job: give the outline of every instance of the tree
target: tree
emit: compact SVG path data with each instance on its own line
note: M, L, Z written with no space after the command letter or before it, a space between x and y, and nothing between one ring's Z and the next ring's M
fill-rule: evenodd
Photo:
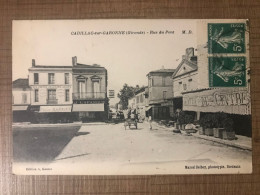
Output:
M136 89L137 91L137 87L139 90L139 86L134 87L130 86L129 86L126 84L124 84L123 87L117 95L120 100L120 102L118 102L122 105L122 109L127 109L128 107L128 100L134 96L135 94Z

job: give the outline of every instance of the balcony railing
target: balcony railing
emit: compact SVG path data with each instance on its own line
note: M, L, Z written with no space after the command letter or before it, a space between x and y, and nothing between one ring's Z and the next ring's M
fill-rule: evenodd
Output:
M56 99L47 99L47 104L58 104L58 100Z
M93 99L104 99L105 97L105 92L87 92L85 93L73 93L73 98L74 100L78 100Z

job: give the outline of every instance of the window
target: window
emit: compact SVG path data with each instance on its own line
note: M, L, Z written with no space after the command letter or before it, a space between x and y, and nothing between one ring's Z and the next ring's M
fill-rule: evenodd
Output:
M39 100L38 89L35 89L35 102L38 102Z
M163 91L163 99L166 99L167 91Z
M140 97L140 102L143 103L144 96L143 98L143 96L145 95L141 94Z
M139 96L137 96L136 99L137 103L139 103Z
M66 89L65 92L65 101L68 102L70 98L69 95L69 89Z
M64 76L65 74L65 84L69 84L69 73L65 73Z
M191 79L187 80L190 82L193 80Z
M50 89L52 90L48 90L48 100L56 100L56 90Z
M23 93L22 96L22 103L25 104L27 103L27 94Z
M54 73L48 73L48 84L54 84L55 82L55 80Z
M38 73L34 73L34 84L39 84L39 74Z
M149 82L150 80L150 87L152 87L154 85L153 78L150 78Z
M94 82L93 83L93 90L94 98L100 98L100 83L96 81Z
M183 90L186 90L187 89L187 85L185 84L183 84Z
M162 86L165 86L165 77L162 77Z

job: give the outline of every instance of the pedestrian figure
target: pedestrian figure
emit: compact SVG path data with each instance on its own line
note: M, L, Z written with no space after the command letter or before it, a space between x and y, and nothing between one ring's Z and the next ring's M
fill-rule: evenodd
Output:
M152 118L150 114L148 118L150 129L151 131L152 128Z

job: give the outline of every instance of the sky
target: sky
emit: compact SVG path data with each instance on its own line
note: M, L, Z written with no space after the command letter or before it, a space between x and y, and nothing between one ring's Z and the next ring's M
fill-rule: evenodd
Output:
M191 47L196 47L196 20L182 20L160 19L155 20L129 19L125 20L27 20L13 21L13 39L12 44L13 50L13 80L20 78L27 78L28 74L28 69L31 65L32 59L35 59L37 65L72 66L72 56L77 56L78 63L91 65L98 64L106 68L108 72L108 89L115 90L116 95L122 87L124 83L133 86L137 85L142 86L147 86L148 82L146 75L151 71L163 68L176 68L180 62L186 48ZM118 102L118 97L110 100L111 104ZM182 34L183 29L187 31L191 30L192 34ZM117 31L122 31L126 34L113 34Z

